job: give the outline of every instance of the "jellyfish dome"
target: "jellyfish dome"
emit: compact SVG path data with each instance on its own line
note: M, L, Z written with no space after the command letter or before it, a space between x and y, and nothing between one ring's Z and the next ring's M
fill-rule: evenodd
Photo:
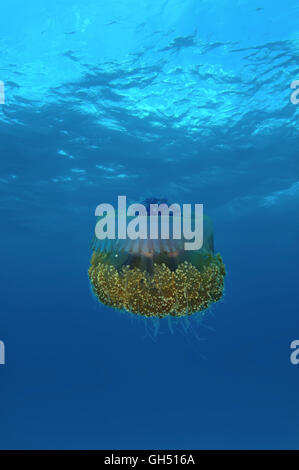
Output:
M203 237L201 249L195 250L186 250L182 239L176 239L172 234L167 240L159 235L157 239L105 239L101 240L94 238L92 245L92 251L91 264L88 272L90 281L94 294L101 303L119 310L124 310L140 316L162 318L168 316L179 317L192 315L197 312L202 312L221 299L224 288L225 268L221 257L219 253L214 254L213 229L212 223L208 216L203 216ZM153 216L149 210L150 204L162 201L152 200L143 201L147 212L146 216L148 224Z

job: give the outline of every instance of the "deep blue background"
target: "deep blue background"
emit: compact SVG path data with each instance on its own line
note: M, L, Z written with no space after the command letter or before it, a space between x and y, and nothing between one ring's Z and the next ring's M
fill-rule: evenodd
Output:
M298 14L297 1L290 1L288 10L277 1L253 2L154 1L149 4L86 1L82 7L69 1L19 3L15 0L3 8L1 75L6 87L6 102L0 109L1 176L0 335L6 346L6 366L0 366L0 449L129 449L299 448L299 366L290 365L290 341L299 338L298 302L298 108L289 102L291 80L298 79L299 41L294 17ZM102 202L115 203L118 194L126 194L133 202L149 196L165 196L176 202L202 202L214 221L216 250L221 252L228 271L224 299L208 313L201 324L195 317L189 323L161 321L156 334L157 324L100 306L92 296L87 278L95 206ZM15 35L7 26L9 18L14 25Z

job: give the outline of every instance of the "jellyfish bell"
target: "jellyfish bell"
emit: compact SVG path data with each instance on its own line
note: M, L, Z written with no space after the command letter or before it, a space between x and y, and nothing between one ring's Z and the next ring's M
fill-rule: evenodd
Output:
M175 210L168 217L169 226L168 237L163 232L163 211L148 211L145 204L146 211L142 213L137 221L131 213L126 219L128 231L131 223L133 237L129 238L122 236L94 238L92 246L93 253L89 270L89 277L93 291L100 302L108 306L121 310L125 310L138 315L161 318L168 316L180 317L191 315L196 312L205 310L222 297L224 285L225 269L220 254L214 254L213 226L209 217L203 216L201 245L199 249L186 249L186 240L175 232L175 224L180 216ZM107 226L114 227L116 233L119 233L119 224L122 219L123 213L115 214L111 213L106 220ZM153 230L151 225L154 219L158 226L158 230ZM191 225L197 222L191 217ZM139 228L143 225L143 232ZM113 215L117 217L112 220ZM154 236L144 236L149 234Z

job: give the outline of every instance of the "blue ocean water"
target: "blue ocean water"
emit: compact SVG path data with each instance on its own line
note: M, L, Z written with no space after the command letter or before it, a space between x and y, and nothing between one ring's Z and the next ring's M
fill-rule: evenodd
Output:
M0 365L0 448L10 449L299 449L299 367L290 363L290 342L299 338L298 303L298 182L299 106L290 102L292 81L299 80L298 2L271 0L86 0L80 3L73 0L11 0L0 6L0 78L5 88L5 104L0 105L1 278L0 339L5 343L6 365ZM164 319L158 325L99 305L91 293L87 274L96 207L100 202L116 203L117 195L126 195L133 202L149 197L164 197L179 203L202 203L215 224L215 249L222 254L227 270L224 298L199 322L195 319L170 324Z

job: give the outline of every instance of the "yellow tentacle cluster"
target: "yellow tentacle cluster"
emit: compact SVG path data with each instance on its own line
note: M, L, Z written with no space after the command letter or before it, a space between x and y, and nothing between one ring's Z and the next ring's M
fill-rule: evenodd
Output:
M118 269L112 263L109 255L99 252L94 252L91 261L91 265L88 273L95 295L104 304L120 310L124 309L130 312L148 317L155 317L162 318L168 315L179 317L189 315L206 309L213 303L218 301L222 297L224 286L225 268L220 254L210 255L208 261L200 270L188 261L182 262L173 272L164 264L154 264L152 274L137 267L132 267L125 265Z

